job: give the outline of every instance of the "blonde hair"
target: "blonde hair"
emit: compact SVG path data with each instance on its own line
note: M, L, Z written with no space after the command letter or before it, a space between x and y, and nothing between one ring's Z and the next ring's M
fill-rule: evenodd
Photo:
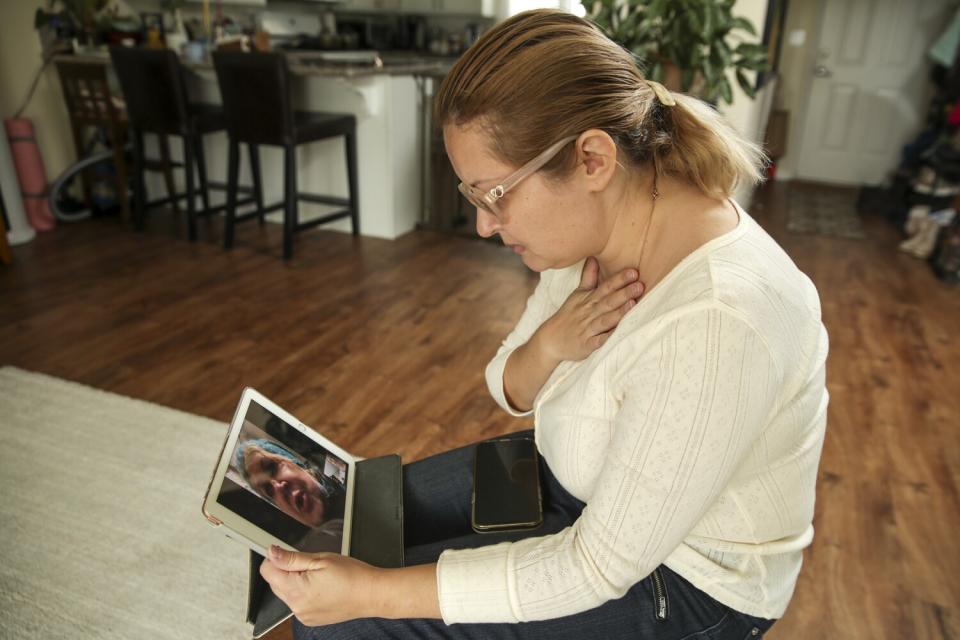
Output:
M518 14L490 29L456 62L443 81L435 99L435 122L439 125L480 126L489 134L494 152L501 160L519 167L558 140L595 128L609 133L630 165L643 166L652 163L659 173L681 178L712 197L729 197L740 183L759 183L765 158L760 147L741 136L709 105L693 97L671 92L675 106L661 104L630 53L612 41L591 23L570 13L540 8ZM576 151L571 146L543 168L549 177L561 178L572 169Z

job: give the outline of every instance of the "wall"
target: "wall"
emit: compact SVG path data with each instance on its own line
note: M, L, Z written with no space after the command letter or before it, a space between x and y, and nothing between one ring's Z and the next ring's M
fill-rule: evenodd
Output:
M733 101L731 105L722 104L720 110L733 127L743 135L754 142L761 142L763 138L775 83L767 83L757 95L756 99L750 99L742 90L737 82L733 81ZM752 40L760 42L767 11L767 0L736 0L733 9L735 15L744 17L751 21L756 28L759 35ZM735 194L734 198L745 207L749 206L754 190L751 185L742 185Z
M35 10L46 4L45 0L5 0L0 3L0 91L0 115L4 118L12 117L25 98L30 85L42 62L42 54L39 37L33 26ZM40 149L44 159L48 180L52 180L75 159L68 117L55 68L50 64L44 72L31 102L22 115L33 120Z

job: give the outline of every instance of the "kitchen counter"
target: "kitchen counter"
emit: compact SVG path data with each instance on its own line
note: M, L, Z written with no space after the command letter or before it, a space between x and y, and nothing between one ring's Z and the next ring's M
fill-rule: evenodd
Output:
M400 76L405 75L441 77L447 73L456 58L439 58L420 56L407 52L391 52L380 55L380 65L344 63L332 64L322 59L323 52L303 51L286 51L290 72L298 76L321 76L351 78L364 76L383 75ZM109 54L105 52L88 52L77 54L63 54L55 56L55 60L61 59L98 64L110 64ZM213 65L211 59L200 62L191 62L183 60L183 66L189 69L199 71L213 71Z
M331 65L320 62L300 61L295 59L294 55L287 55L290 60L289 66L291 73L300 76L324 76L349 78L374 75L391 75L400 76L404 75L423 76L430 76L445 75L449 68L437 63L424 62L420 63L404 63L390 64L386 63L381 67L372 67L368 65L341 64ZM207 65L208 69L213 65Z

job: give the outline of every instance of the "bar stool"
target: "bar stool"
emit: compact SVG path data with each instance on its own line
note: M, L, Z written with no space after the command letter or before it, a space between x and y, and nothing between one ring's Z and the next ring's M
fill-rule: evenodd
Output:
M147 207L169 202L179 216L178 201L185 198L187 206L188 234L191 241L196 239L198 214L195 201L198 189L194 181L195 169L199 178L199 192L203 206L202 216L209 216L226 209L226 205L210 207L209 189L225 185L208 182L202 135L226 129L223 111L218 105L189 103L182 67L176 53L165 49L139 49L117 46L109 50L127 105L134 146L134 179L135 213L137 227L143 229ZM167 182L168 198L147 203L143 175L145 167L143 133L157 134L159 138L162 163L169 167L171 163L167 136L176 135L182 137L185 178L185 193L175 193L171 178ZM247 198L238 204L256 202L262 209L262 189L256 145L249 145L253 180L253 198Z
M233 247L235 222L278 209L284 208L284 233L283 256L288 260L292 255L294 233L325 223L350 216L353 235L359 234L357 171L356 166L356 119L352 114L294 111L290 94L290 74L284 53L251 53L218 51L213 54L230 140L227 206L225 226L225 249ZM284 147L284 201L238 217L235 204L238 167L238 147L240 143L280 146ZM338 136L345 137L349 198L324 195L299 193L297 187L297 168L295 150L298 145ZM304 223L299 222L297 205L300 200L343 207L334 212Z

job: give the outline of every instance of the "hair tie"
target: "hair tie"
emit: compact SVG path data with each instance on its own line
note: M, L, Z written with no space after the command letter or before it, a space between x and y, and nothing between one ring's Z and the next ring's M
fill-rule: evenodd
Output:
M665 106L671 107L676 105L676 101L671 94L671 92L664 87L661 83L648 79L644 79L644 82L649 86L656 96L659 101Z

